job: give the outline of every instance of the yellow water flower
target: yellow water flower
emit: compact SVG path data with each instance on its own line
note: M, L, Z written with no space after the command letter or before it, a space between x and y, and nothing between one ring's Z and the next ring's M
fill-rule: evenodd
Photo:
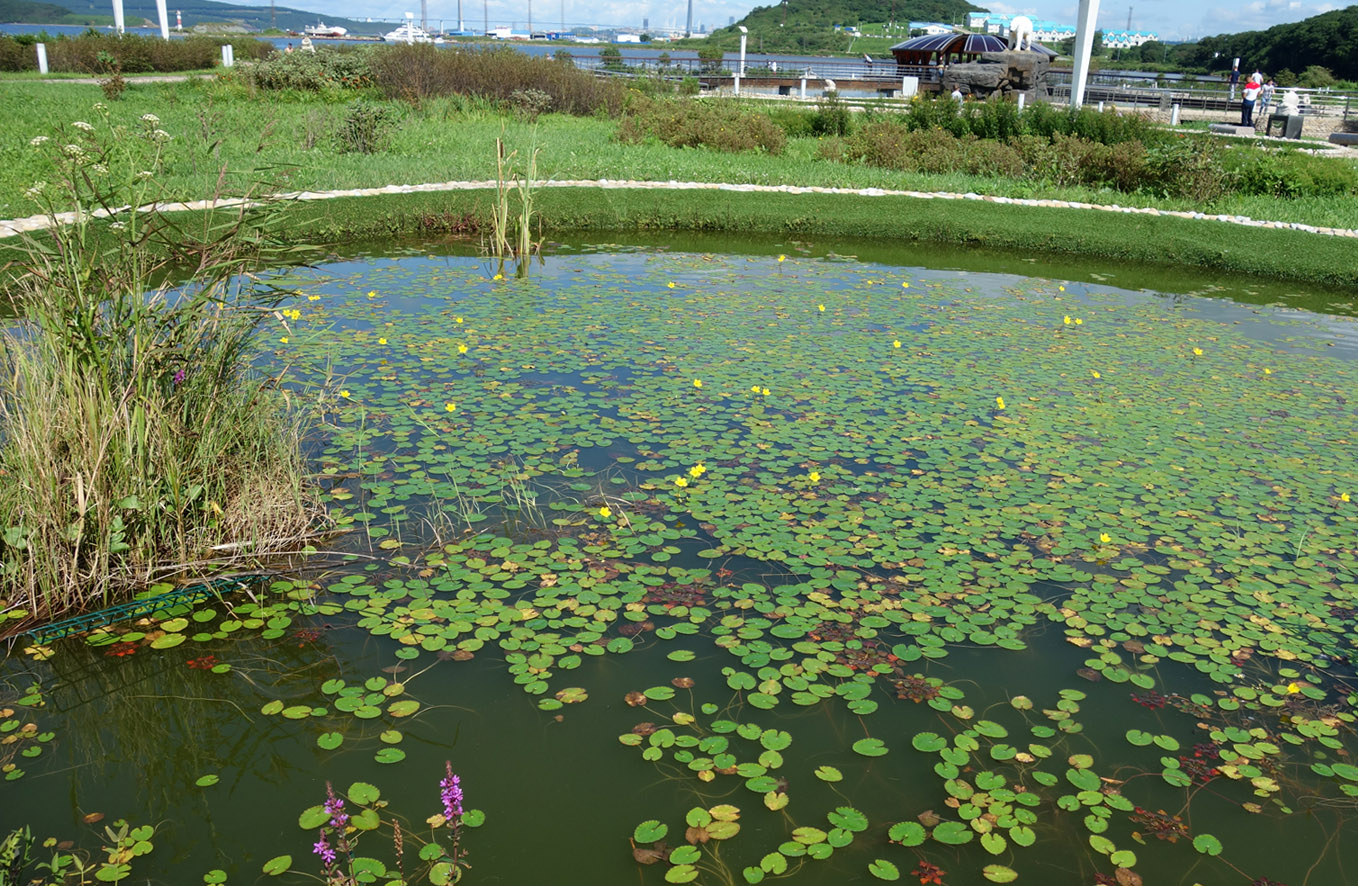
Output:
M909 282L904 282L901 284L903 288L907 288L907 290L910 286Z
M379 337L378 342L379 345L386 345L389 341L384 337Z
M1347 492L1342 492L1339 497L1342 502L1350 502L1351 498L1350 494Z
M1065 291L1065 287L1063 285L1059 285L1061 286L1058 286L1058 291L1063 292Z
M894 340L892 346L897 349L901 347L902 346L900 341L898 340Z
M706 470L705 466L701 463L698 464L690 468L688 472L694 479L701 477Z
M786 260L786 256L785 254L781 254L777 256L777 260L780 264Z
M505 279L503 274L497 272L492 278L493 281L502 281Z
M1295 694L1301 692L1301 685L1296 682L1290 682L1286 688L1286 694Z
M826 309L824 304L818 304L817 308L819 312L824 312Z
M1063 323L1066 325L1071 325L1073 321L1071 317L1067 315L1063 319Z
M667 283L667 287L670 289L675 289L676 285L673 281Z
M770 388L764 387L761 391L762 396L770 396Z
M468 347L466 344L460 343L457 347L459 354L464 354L468 352Z
M372 290L367 293L367 298L371 299L372 298L376 297L377 293L375 290Z
M676 486L682 488L688 486L688 479L681 476L674 481Z
M342 398L348 399L351 395L349 390L345 389L339 390L339 396Z
M702 388L703 384L702 379L693 379L693 386L696 388Z
M284 336L280 337L280 342L284 344L290 343L289 342L289 337L287 336Z
M756 394L760 392L760 386L756 384L751 386L751 392L756 393Z
M1082 318L1075 318L1075 325L1082 325L1083 322Z
M997 396L995 401L998 409L1002 410L1006 408L1003 396Z
M463 322L463 317L459 316L458 316L456 317L455 318L455 323L460 324L464 323Z
M820 482L821 476L817 471L811 471L808 475L811 482Z
M1100 542L1105 544L1111 542L1111 536L1106 532L1100 534Z
M606 518L610 517L612 513L610 507L604 506L599 509L599 516L606 519Z
M451 413L455 412L457 408L455 404L451 402L447 402L449 403L445 403L445 412Z
M1262 372L1266 375L1271 375L1272 373L1270 368L1265 367Z
M1091 370L1091 374L1094 379L1101 379L1101 374L1096 370Z

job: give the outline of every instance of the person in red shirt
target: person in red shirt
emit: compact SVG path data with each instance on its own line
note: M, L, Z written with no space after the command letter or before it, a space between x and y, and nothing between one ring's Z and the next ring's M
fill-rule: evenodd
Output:
M1254 126L1253 112L1256 101L1262 89L1261 75L1255 74L1249 80L1242 91L1241 126Z

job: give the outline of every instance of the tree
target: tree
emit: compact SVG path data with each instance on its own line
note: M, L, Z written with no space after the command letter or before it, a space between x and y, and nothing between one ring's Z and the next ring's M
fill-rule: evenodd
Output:
M624 69L621 52L616 46L609 46L600 51L600 56L603 61L603 69L611 71L618 71Z
M1139 57L1142 62L1162 62L1165 58L1167 51L1166 45L1159 41L1152 40L1142 44L1139 48Z
M1099 56L1105 54L1105 49L1103 45L1103 37L1104 35L1102 30L1096 30L1093 37L1091 52L1091 56Z
M1336 80L1331 69L1318 65L1309 65L1300 76L1299 83L1303 88L1320 88L1333 86Z
M716 73L720 71L725 52L719 46L708 44L698 49L698 57L703 71L709 73Z

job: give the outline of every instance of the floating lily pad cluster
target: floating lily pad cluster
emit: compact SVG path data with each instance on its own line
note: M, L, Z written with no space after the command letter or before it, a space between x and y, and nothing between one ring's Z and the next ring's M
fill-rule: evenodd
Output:
M0 684L0 775L6 781L13 781L25 776L24 762L42 756L45 746L57 735L54 731L42 728L36 714L46 705L41 684L31 683L24 687L10 687Z
M669 882L776 878L819 860L871 878L942 883L947 869L1009 883L1040 853L1073 853L1082 872L1133 884L1164 841L1228 863L1234 847L1218 816L1210 833L1186 813L1193 798L1210 793L1245 821L1358 801L1352 675L1358 624L1358 454L1352 416L1358 366L1326 348L1354 322L1280 313L1265 328L1224 322L1152 296L1039 280L920 274L848 262L645 253L552 259L525 279L502 279L472 259L424 259L324 267L306 297L280 311L272 354L321 417L311 454L351 565L274 581L245 598L173 611L90 639L114 651L222 642L243 632L305 646L316 619L367 632L397 665L380 674L331 676L257 703L323 751L340 753L376 734L375 763L401 763L403 738L436 714L415 691L423 671L478 659L554 719L615 707L653 719L619 725L622 743L700 800L679 821L657 811L630 835L638 863L664 862ZM591 658L622 655L685 666L670 680L600 703ZM929 789L885 813L863 786L925 775ZM1024 663L1057 660L1085 690L1024 685ZM803 714L846 725L831 744L801 738ZM960 659L996 675L984 692L949 678ZM787 783L810 781L836 798L794 803ZM916 724L905 733L872 727L884 709Z

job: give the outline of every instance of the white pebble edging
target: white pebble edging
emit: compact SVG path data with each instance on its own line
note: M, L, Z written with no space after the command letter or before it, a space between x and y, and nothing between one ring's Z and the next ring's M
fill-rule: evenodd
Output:
M972 193L928 192L874 188L859 189L809 186L740 184L665 181L624 181L602 179L547 181L535 183L536 188L586 188L683 190L706 189L752 193L827 194L873 197L891 196L921 199L969 200L1033 207L1079 209L1224 222L1251 227L1285 229L1331 236L1358 238L1358 230L1308 225L1302 223L1259 220L1244 216L1169 210L1041 199L1013 198ZM496 181L454 181L448 182L328 191L306 191L274 195L274 201L305 201L406 193L495 189ZM41 215L0 222L0 238L49 229L52 224L69 224L76 219L76 212L64 212L52 217ZM241 207L245 201L238 199L212 200L158 204L160 211L183 211ZM102 217L125 211L125 207L116 211L96 210L91 216Z

